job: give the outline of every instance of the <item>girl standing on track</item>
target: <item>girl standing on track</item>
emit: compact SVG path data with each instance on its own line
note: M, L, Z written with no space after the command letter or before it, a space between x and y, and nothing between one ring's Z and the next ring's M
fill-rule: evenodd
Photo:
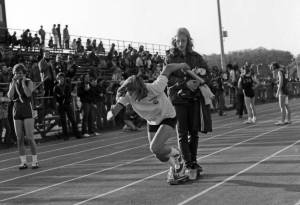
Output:
M245 67L244 65L244 73L239 79L238 84L238 88L242 89L243 90L245 103L248 115L248 120L244 122L247 124L254 123L256 122L255 97L255 93L254 89L258 86L258 81L252 76L250 67L246 65Z
M275 62L271 64L271 69L273 73L275 79L277 79L278 84L277 89L276 96L278 99L279 105L281 112L281 120L275 123L275 125L279 125L290 124L291 122L291 111L288 102L288 95L287 82L286 72L281 68L280 67L278 63Z
M19 169L27 169L27 162L25 152L25 145L24 147L25 135L30 145L32 156L32 169L38 168L39 166L37 159L36 143L33 137L34 124L34 120L32 115L32 111L31 98L33 90L33 82L29 79L25 77L26 69L23 64L16 64L13 69L13 74L14 76L11 83L9 87L8 96L13 102L13 115L15 131L17 136L17 140L19 153L21 162Z
M170 77L168 85L168 94L175 108L177 117L177 133L179 144L186 166L187 170L186 169L187 174L191 180L195 180L200 172L202 171L202 167L197 162L197 153L199 137L198 132L200 128L201 121L203 121L200 117L200 100L202 95L199 89L200 84L206 83L194 79L179 70L173 73ZM170 53L167 57L166 62L167 64L187 63L192 69L199 70L199 74L202 76L207 76L208 67L202 56L193 50L193 42L189 31L185 28L178 28L176 35L172 42L173 47L170 51Z
M167 182L172 185L181 183L187 180L187 176L185 174L185 166L179 150L172 146L166 144L167 140L173 135L175 135L176 117L176 112L170 101L164 92L168 82L168 78L171 73L179 69L186 70L191 69L188 65L184 63L178 64L170 64L166 66L156 80L152 83L144 83L140 77L134 76L129 77L120 87L117 92L117 104L113 106L107 117L109 121L120 112L126 105L131 104L134 111L147 121L148 137L151 152L162 162L169 162L171 166L167 176Z

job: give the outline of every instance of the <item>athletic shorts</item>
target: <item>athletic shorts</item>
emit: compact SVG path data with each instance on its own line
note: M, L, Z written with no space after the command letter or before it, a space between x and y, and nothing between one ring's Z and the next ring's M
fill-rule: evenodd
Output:
M285 97L285 99L284 104L287 105L288 105L289 101L288 96L286 95L281 95L283 94L279 95L279 100L281 97Z
M168 125L175 129L176 127L177 122L177 118L175 117L173 118L167 118L163 120L160 124L156 125L151 125L147 123L147 128L148 132L156 132L159 128L160 126L164 124L164 125Z

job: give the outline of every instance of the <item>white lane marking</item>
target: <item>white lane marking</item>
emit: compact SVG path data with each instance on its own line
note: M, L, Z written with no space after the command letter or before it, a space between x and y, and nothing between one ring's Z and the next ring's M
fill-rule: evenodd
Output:
M236 131L252 127L256 126L256 124L253 124L253 125L236 129L234 129L230 131L226 132L222 134L211 136L213 137L205 138L204 140L198 141L200 142L204 142L208 140L213 139L217 137L225 135ZM74 152L70 153L56 156L40 160L39 160L40 162L45 161L56 158L63 157L75 154L81 153L86 151L88 150L82 150L84 151ZM125 141L118 143L117 143L104 146L90 149L90 150L97 149L113 145L114 145L122 143L121 144ZM19 167L16 165L14 166L12 166L0 169L0 171L6 170L9 169ZM143 139L145 138L135 138L137 139L132 139L132 141ZM0 184L4 182L2 181L0 181ZM28 175L23 175L24 177ZM61 168L59 167L58 167L56 168ZM37 172L35 173L40 173L38 172ZM63 166L65 166L64 164Z
M57 150L58 150L70 148L74 147L88 144L99 141L103 141L111 139L114 139L112 138L104 138L106 139L102 139L89 142L85 143L82 143L70 146L65 147L58 149L54 149ZM64 142L60 142L62 143L57 143L49 145L44 145L38 147L40 148L45 148L55 146L62 144L64 144ZM11 154L17 154L18 152L19 151L14 151L12 152L8 152L0 154L0 157L5 156ZM106 136L114 135L112 134L117 134L120 132L118 131L116 131L114 132L110 133ZM122 137L133 136L137 134L135 134L125 135ZM271 109L264 109L263 112L267 111L268 110L273 110L273 106ZM213 129L221 128L225 127L225 125L218 127L217 127ZM226 120L223 118L219 120L222 121ZM297 104L296 104L291 107L298 106L298 104ZM275 114L273 113L269 113L265 115ZM235 122L238 124L239 124L239 122ZM212 121L214 122L217 120ZM230 116L231 117L235 115ZM18 158L13 158L16 159ZM1 160L0 162L2 162Z
M147 145L140 145L142 146L138 146L130 148L115 152L109 154L103 155L96 157L83 160L68 164L63 165L61 166L48 169L24 175L9 179L2 181L0 181L0 184L7 182L9 182L17 179L24 178L30 176L36 175L42 173L54 170L66 167L73 165L79 164L83 162L89 161L102 158L109 156L110 156L124 152L140 148L145 146Z
M134 139L128 140L120 142L107 145L98 147L95 147L90 149L82 150L77 152L73 152L66 154L59 155L51 157L45 159L39 160L40 162L49 160L57 158L62 157L78 154L87 152L96 150L112 146L120 144L124 144L130 142L141 140L145 140L145 138L136 138ZM18 165L14 165L14 166L7 167L5 168L1 168L0 171L3 171L9 169L18 167Z
M64 184L68 182L74 181L79 179L87 177L91 175L97 174L105 171L117 168L123 166L127 165L140 161L144 160L148 158L153 157L153 155L148 155L148 156L131 161L124 163L98 171L83 175L75 178L58 183L36 189L32 191L28 192L15 196L3 199L0 200L0 202L3 202L14 199L24 196L34 193L51 188L57 186Z
M79 202L73 205L80 205L93 200L96 199L103 197L116 192L122 190L126 188L137 184L145 181L149 179L160 175L168 171L169 170L165 170L165 171L160 172L142 179L136 181L126 185L101 194L87 199L83 201ZM288 126L283 126L266 132L250 138L246 140L234 144L228 147L224 148L221 149L212 153L198 158L198 160L201 159L203 159L216 154L232 148L239 145L257 138L262 136L279 130L282 129Z
M95 143L100 142L116 139L120 139L137 135L141 134L139 133L135 133L133 134L129 134L121 136L109 138L101 139L88 142L75 144L76 145L67 146L55 149L44 151L43 152L39 152L38 155L40 155L42 154L54 152L62 150L69 149L77 147L86 145ZM17 157L12 157L14 158L4 159L6 160L1 160L0 163L5 162L10 160L14 160L19 158ZM107 136L111 136L110 134ZM13 153L12 151L11 153Z
M102 157L98 157L86 160L81 161L67 165L62 166L46 170L45 170L38 172L33 173L21 176L11 179L3 181L0 182L0 184L5 182L12 181L16 179L18 179L23 178L27 176L31 176L36 174L41 173L48 171L51 171L60 168L65 167L71 165L77 164L81 164L83 162L89 161L95 159L101 158L105 156L100 156ZM210 137L212 138L208 138L198 141L201 142L207 141L218 136L222 136L242 129L251 127L256 125L252 125L247 127L235 129L225 133L218 135ZM19 197L22 196L23 196L40 191L41 190L45 190L43 187L39 189L37 189L37 191L34 190L30 192L24 193L20 195L12 197L11 197L8 199L2 199L5 200L14 199ZM63 184L69 181L68 179L68 181L64 181L57 184L59 185ZM53 184L55 185L51 185L49 186L53 187L58 185ZM138 146L140 147L148 145L147 143L146 145ZM135 147L131 149L138 148L136 147ZM147 157L151 156L153 155L150 155ZM120 153L119 151L118 153ZM110 155L112 155L111 153ZM165 170L164 172L166 172Z
M214 185L193 196L177 204L179 205L183 205L199 197L216 188L233 179L241 174L246 172L260 164L272 158L278 154L292 147L298 143L300 142L300 140L297 140L297 141L293 143L288 146L287 146L272 154L259 161L244 169L237 173Z

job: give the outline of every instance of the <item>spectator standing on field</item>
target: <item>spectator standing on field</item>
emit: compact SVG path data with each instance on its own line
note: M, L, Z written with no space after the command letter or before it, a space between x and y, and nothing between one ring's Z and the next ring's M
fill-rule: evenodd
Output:
M41 46L44 47L45 43L45 36L46 34L44 30L43 31L43 27L42 24L38 32L40 36L41 40Z
M70 37L68 29L68 25L66 25L63 31L63 39L64 47L65 49L69 49Z

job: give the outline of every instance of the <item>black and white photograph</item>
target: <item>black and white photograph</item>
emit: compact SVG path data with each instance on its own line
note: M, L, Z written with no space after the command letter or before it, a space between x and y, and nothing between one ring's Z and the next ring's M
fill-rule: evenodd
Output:
M143 0L0 0L0 205L300 205L300 0Z

